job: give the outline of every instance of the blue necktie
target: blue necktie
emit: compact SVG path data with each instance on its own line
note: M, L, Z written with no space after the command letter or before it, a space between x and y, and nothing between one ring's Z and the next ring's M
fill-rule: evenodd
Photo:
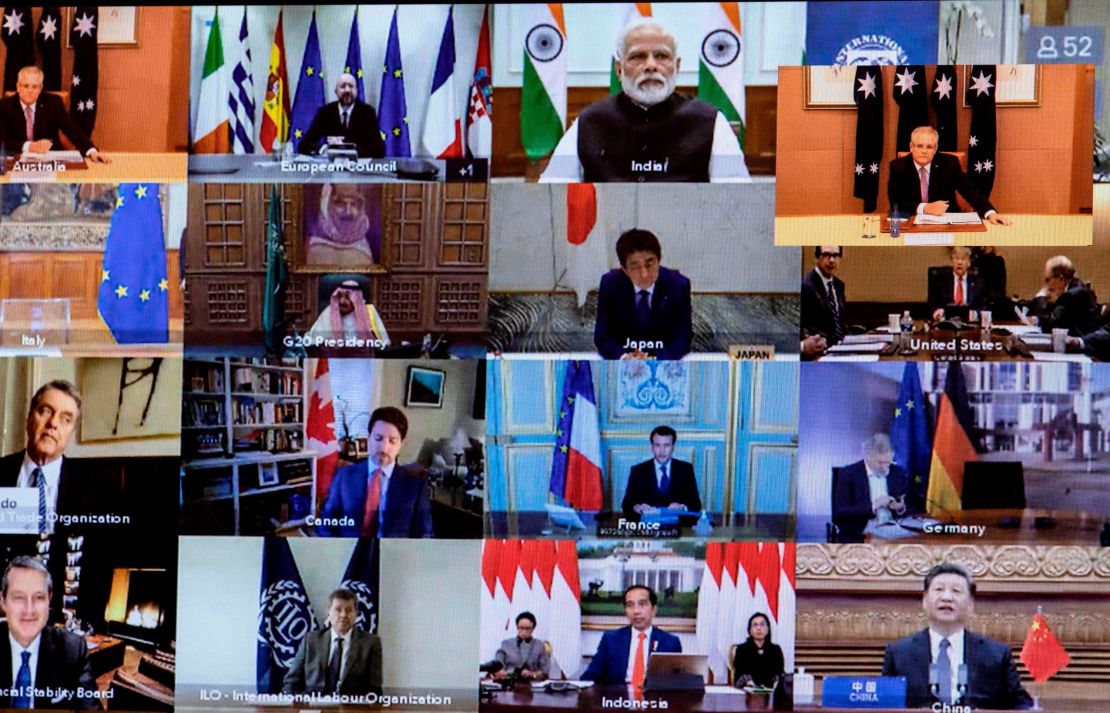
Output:
M47 521L46 488L45 477L41 468L37 467L32 471L33 484L38 490L38 510L39 534L46 534L48 530Z
M650 322L650 293L646 290L641 290L638 292L637 307L637 315L641 329L646 330Z
M938 693L939 700L944 703L951 703L951 695L952 673L951 663L949 655L950 641L946 638L942 638L939 644L936 666L937 671Z
M14 708L25 709L30 709L32 700L29 694L32 684L29 662L32 653L24 650L21 654L22 662L17 674L15 685L21 695L12 697L12 704Z
M660 494L668 494L670 482L666 464L660 466L661 471L660 486Z

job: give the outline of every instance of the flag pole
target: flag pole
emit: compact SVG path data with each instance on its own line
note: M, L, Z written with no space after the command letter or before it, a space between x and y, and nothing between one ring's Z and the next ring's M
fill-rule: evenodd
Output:
M1039 683L1034 679L1033 686L1034 690L1033 697L1033 705L1031 710L1038 711L1043 710L1040 704L1040 694L1043 693L1043 683ZM1043 606L1039 603L1036 607L1036 614L1038 617L1043 616Z

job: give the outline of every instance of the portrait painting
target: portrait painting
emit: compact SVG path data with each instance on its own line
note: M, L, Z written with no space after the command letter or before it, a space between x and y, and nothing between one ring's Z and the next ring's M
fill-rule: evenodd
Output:
M380 186L338 183L334 184L308 184L303 187L303 227L301 243L295 251L302 271L316 273L343 271L354 272L385 272L381 262L382 231L381 220L382 192Z

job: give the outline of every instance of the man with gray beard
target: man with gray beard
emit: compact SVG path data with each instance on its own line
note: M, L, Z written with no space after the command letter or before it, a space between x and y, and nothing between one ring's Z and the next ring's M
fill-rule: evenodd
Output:
M626 25L617 40L617 66L623 91L584 108L558 144L540 180L546 182L736 182L750 180L738 139L723 114L710 104L675 93L676 76L681 66L674 37L663 25L648 17Z

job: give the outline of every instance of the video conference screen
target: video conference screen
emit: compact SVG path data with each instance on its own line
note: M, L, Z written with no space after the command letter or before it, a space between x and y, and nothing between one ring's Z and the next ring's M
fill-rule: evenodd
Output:
M708 3L576 3L2 7L0 61L0 708L251 713L394 710L460 713L595 711L1110 711L1110 98L1106 0L812 0Z

